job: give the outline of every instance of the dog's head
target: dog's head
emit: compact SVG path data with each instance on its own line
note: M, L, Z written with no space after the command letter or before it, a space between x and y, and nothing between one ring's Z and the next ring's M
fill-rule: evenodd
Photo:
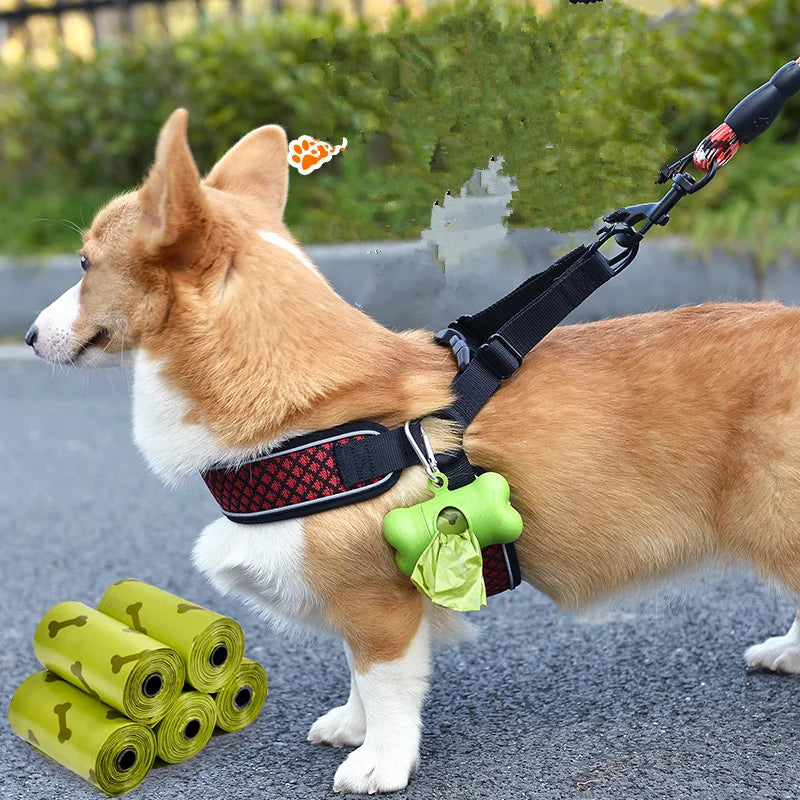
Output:
M187 142L187 112L181 108L172 114L160 132L153 166L141 188L115 198L99 212L86 234L78 257L84 273L80 281L39 314L25 339L41 357L52 362L88 366L120 363L121 354L156 342L169 324L176 296L186 300L203 295L207 301L223 299L227 288L236 281L237 260L242 258L242 242L250 241L256 233L292 241L282 221L288 186L287 138L279 126L265 126L249 133L225 155L202 181ZM301 264L281 264L282 269L304 271Z
M39 314L26 339L46 361L84 366L122 363L125 353L135 352L139 386L148 385L143 376L156 374L159 384L174 394L182 422L203 424L221 443L247 451L290 430L309 430L386 413L387 397L399 405L411 398L431 396L433 385L446 400L450 378L435 355L431 360L429 335L414 334L401 340L335 293L323 276L299 248L282 221L288 188L288 143L282 128L268 125L250 132L222 157L205 178L201 179L187 142L187 111L178 109L166 122L159 135L154 164L140 189L117 197L98 213L85 236L79 259L85 271L79 283ZM415 415L404 407L400 422ZM425 375L417 380L411 362ZM433 362L433 376L423 365ZM394 359L400 347L404 358Z

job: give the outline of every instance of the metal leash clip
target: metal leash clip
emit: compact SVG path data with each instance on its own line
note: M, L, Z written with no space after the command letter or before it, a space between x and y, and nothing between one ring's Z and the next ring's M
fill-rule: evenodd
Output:
M425 469L429 479L436 487L440 487L444 485L444 477L439 469L437 461L429 439L424 429L420 426L420 435L425 449L425 453L422 452L411 430L409 420L404 425L404 432L412 448Z
M645 235L654 225L663 226L669 222L669 213L683 197L697 192L710 182L715 176L719 167L716 161L712 162L706 175L698 181L684 169L692 159L693 152L668 167L662 167L658 184L672 179L673 185L661 200L621 208L604 216L603 220L608 224L597 231L598 241L591 246L596 250L613 237L617 245L624 249L608 260L611 267L615 267L615 274L620 272L633 261L638 252L639 245ZM643 223L638 229L633 226Z

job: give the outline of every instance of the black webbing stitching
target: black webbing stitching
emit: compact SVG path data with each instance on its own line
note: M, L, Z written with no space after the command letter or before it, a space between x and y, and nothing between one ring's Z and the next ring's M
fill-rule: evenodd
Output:
M509 576L509 588L513 590L521 583L521 569L516 549L515 542L503 544L504 552L506 559Z
M437 461L439 468L448 478L448 487L451 489L456 489L469 484L475 479L476 473L481 471L475 469L462 449L455 453L447 454L437 457Z
M377 436L368 436L361 440L335 444L333 452L344 486L350 488L360 483L374 479L419 463L418 459L407 439L403 427L386 431ZM420 423L416 421L411 424L412 434L419 440Z
M568 253L545 270L530 277L508 294L480 312L459 319L457 325L468 337L484 342L505 323L540 295L542 291L582 257L588 249L584 244Z

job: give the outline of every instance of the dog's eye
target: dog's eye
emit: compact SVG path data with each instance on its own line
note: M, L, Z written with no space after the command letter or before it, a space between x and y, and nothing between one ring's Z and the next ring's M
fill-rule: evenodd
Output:
M83 271L87 271L91 264L88 258L83 254L81 254L80 259L80 264Z

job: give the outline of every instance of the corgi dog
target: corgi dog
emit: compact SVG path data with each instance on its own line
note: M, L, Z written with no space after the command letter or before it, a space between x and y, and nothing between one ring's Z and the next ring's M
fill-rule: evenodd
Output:
M644 584L700 561L750 561L758 571L800 593L800 311L775 304L713 304L557 328L541 342L462 433L434 416L450 404L456 361L428 332L391 332L337 295L282 222L288 187L288 139L280 126L264 126L243 137L202 179L188 145L186 110L178 109L159 134L153 165L141 188L110 200L85 234L80 256L82 280L40 313L26 338L38 355L50 362L86 367L125 361L131 369L134 438L153 471L170 485L217 464L237 464L269 452L289 437L363 419L394 427L419 418L438 453L462 441L470 462L505 475L525 525L517 549L523 577L564 609L577 609L633 584ZM422 707L429 683L431 642L439 635L457 635L464 628L461 615L432 605L399 570L380 527L385 513L429 497L425 471L419 466L406 469L392 489L370 500L295 519L246 526L221 517L202 531L192 554L196 565L221 592L239 596L274 622L323 629L342 638L351 672L347 703L320 716L307 734L310 742L353 748L333 776L337 792L375 793L403 789L418 764ZM752 647L745 654L749 665L800 674L800 621L786 634Z

